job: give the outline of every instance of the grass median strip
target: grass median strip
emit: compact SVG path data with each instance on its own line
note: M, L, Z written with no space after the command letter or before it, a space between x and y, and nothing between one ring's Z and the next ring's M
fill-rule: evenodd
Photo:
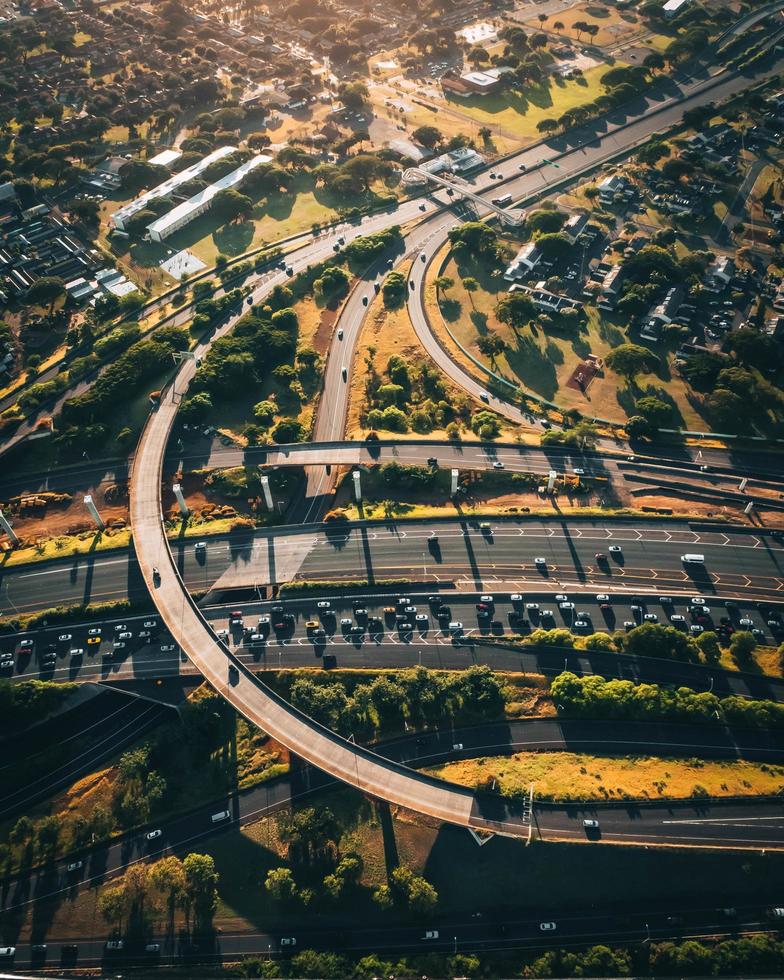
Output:
M710 761L699 759L677 759L649 756L610 757L566 752L522 752L509 756L480 758L450 763L427 771L448 781L474 788L497 792L511 798L521 798L527 794L532 783L537 799L558 801L569 800L611 801L631 798L656 800L715 797L767 796L781 793L784 788L784 767L746 761Z

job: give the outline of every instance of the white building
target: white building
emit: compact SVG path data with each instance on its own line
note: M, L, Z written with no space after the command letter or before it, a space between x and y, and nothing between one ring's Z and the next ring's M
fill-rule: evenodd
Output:
M120 230L125 230L127 222L136 214L147 207L150 201L159 198L168 198L181 186L198 176L213 163L228 156L237 151L237 147L225 146L215 150L197 163L172 176L162 183L145 192L123 207L117 210L112 217L114 227Z
M691 0L669 0L662 6L662 11L666 19L672 19L684 9Z
M235 187L254 169L260 165L272 161L270 156L259 154L246 162L208 187L179 205L147 226L150 237L153 241L161 241L173 234L210 209L214 197L221 191Z
M537 244L535 241L530 241L521 248L516 256L507 268L504 274L504 278L508 281L513 281L524 278L534 269L541 259L541 253Z

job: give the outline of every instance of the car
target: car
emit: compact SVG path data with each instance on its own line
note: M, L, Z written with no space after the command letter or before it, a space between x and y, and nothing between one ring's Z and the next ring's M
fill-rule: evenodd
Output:
M68 864L66 869L68 873L73 873L78 871L82 869L83 865L83 860L78 860Z
M124 942L121 940L110 940L105 943L105 949L108 951L119 951L123 950L124 946Z
M163 833L162 829L155 829L146 833L145 837L147 841L151 841L157 839L161 837Z
M746 617L743 617L738 620L739 625L743 627L752 627L754 624L750 618Z
M610 553L615 554L622 554L622 547L617 545L610 545L608 549Z
M118 639L123 640L127 640L132 638L133 634L129 631L126 631L119 634Z
M360 636L364 635L365 629L364 625L355 625L350 628L350 633L355 636Z
M644 621L654 623L658 622L658 616L654 613L646 613L643 617Z
M540 618L544 620L545 619L554 619L553 611L548 608L543 608L540 612Z
M84 653L84 648L71 648L69 651L69 656L73 659L77 659L83 657Z
M39 944L31 944L30 948L32 956L41 956L45 954L47 950L47 944Z
M439 939L439 930L427 930L423 938L424 941L435 940Z
M540 607L539 603L533 602L529 602L525 604L526 610L533 612L539 611Z
M365 307L369 304L369 297L367 296L363 296L362 298L362 302Z
M600 593L601 594L596 594L595 598L597 602L602 603L606 603L610 601L610 597L608 594Z
M427 614L423 613L418 613L415 617L415 621L420 624L428 624L428 618Z
M706 601L703 597L699 596L695 596L690 600L693 605L705 605Z
M413 605L409 604L404 607L403 612L408 615L414 615L417 611L417 607ZM357 610L357 614L364 614L366 610Z
M280 940L280 946L285 947L296 946L298 940L294 937L282 937Z
M490 606L494 605L494 597L488 594L484 594L480 596L480 602Z
M523 595L519 593L512 593L509 600L513 603L523 603Z
M145 953L152 954L156 954L160 953L161 949L160 944L156 943L149 943L144 946Z
M89 636L87 639L87 644L93 646L91 645L96 645L101 644L102 640L100 636Z
M158 624L157 620L145 620L143 623L143 627L146 629L153 629L157 628Z
M573 474L578 476L582 476L585 475L585 470L582 468L578 467L574 467L573 470Z
M341 369L341 373L343 381L347 381L347 369L344 365Z
M633 621L625 620L623 624L624 629L628 632L636 627L637 623Z
M71 633L63 633L58 636L58 641L62 643L66 643L72 641L73 637Z
M115 624L114 629L115 633L119 633L127 631L128 628L126 624Z
M479 524L480 530L485 533L492 533L492 528L490 522L484 521Z
M559 608L563 610L573 610L575 607L575 603L570 601L563 602L559 602Z
M726 610L732 611L738 611L739 607L738 603L732 600L728 600L724 604Z
M169 644L160 644L160 652L172 652L176 650L176 644L171 643Z
M494 469L504 469L504 465L506 465L501 461L499 460L495 460L492 465Z
M518 165L518 170L522 172L524 172L527 168L526 164L522 163Z
M396 605L399 607L404 607L410 605L412 599L408 596L401 596L396 598Z
M673 601L671 597L662 595L658 597L657 601L662 605L672 605Z
M431 533L428 538L428 545L431 547L437 545L439 541L439 537L436 533L432 532Z
M704 626L697 624L691 624L689 628L689 632L693 635L701 635L704 631Z
M320 610L331 610L331 605L330 601L324 600L320 600L322 601L317 602L317 608Z
M477 613L477 618L482 620L486 620L491 618L491 612L486 609L480 609Z
M320 627L319 621L315 620L308 620L305 624L306 631L310 632L315 630Z
M16 951L15 947L7 946L9 947L0 947L0 957L6 959L10 959L14 957Z
M489 403L490 399L489 394L486 392L480 392L479 396L480 400L486 403Z
M535 566L540 567L546 567L547 563L546 559L540 556L536 556L534 560Z
M121 640L116 640L113 644L114 650L120 650L125 649L127 645L125 641Z
M557 927L555 922L549 921L547 922L541 922L539 925L539 929L544 932L551 931L555 931Z
M87 634L89 636L100 636L102 632L102 627L95 627L88 629Z
M682 614L673 614L670 618L671 623L685 623L686 619Z
M558 602L567 602L568 600L568 595L566 594L556 594L554 599Z
M587 818L589 819L583 819L582 824L584 829L599 829L599 821L595 819Z
M598 562L606 562L607 558L606 554L600 552L595 554L595 560Z
M205 551L207 546L205 541L199 541L194 544L194 552L201 552Z

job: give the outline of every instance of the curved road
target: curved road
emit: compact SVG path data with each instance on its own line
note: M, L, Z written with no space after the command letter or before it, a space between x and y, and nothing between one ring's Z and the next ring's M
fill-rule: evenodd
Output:
M191 599L179 575L164 532L160 498L163 460L182 391L186 390L196 370L194 360L184 363L163 393L159 407L150 416L139 443L131 475L131 521L141 573L159 611L179 645L207 679L244 716L307 761L367 793L444 821L481 829L523 834L525 825L518 815L484 812L485 801L457 787L429 779L346 742L294 710L258 681L219 641ZM685 98L681 94L632 123L616 128L593 144L566 152L560 158L564 176L574 177L678 120L691 104L720 99L747 86L749 81L736 75L717 81L691 83ZM424 222L407 240L408 247L417 249L433 238L442 241L453 219L449 214ZM299 251L290 259L294 273L329 254L326 244L318 243ZM506 181L506 189L517 197L532 194L543 175L540 170ZM552 151L543 146L518 155L505 166L540 167ZM328 360L324 380L325 392L339 391L345 365L332 355ZM393 216L381 215L367 222L368 230L401 221L402 206ZM324 412L344 425L338 411ZM228 323L217 334L231 329Z

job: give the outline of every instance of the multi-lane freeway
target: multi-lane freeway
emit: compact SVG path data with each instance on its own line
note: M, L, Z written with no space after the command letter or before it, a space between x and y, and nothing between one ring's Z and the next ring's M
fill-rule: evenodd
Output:
M367 521L327 530L322 526L261 529L244 539L222 537L206 538L204 551L195 551L194 539L177 539L171 545L179 573L190 591L212 590L230 595L232 589L279 586L296 578L316 581L364 579L372 585L390 578L455 585L458 590L559 591L564 587L592 591L631 591L717 594L776 601L784 598L784 541L763 530L677 521L576 519L553 520L491 517L488 531L479 519L446 519L405 522ZM65 559L0 571L0 615L11 615L51 606L123 598L142 599L146 592L135 556L121 551ZM689 569L680 560L684 553L703 553L706 565ZM546 559L546 567L534 564L537 557ZM623 549L611 555L610 546Z

